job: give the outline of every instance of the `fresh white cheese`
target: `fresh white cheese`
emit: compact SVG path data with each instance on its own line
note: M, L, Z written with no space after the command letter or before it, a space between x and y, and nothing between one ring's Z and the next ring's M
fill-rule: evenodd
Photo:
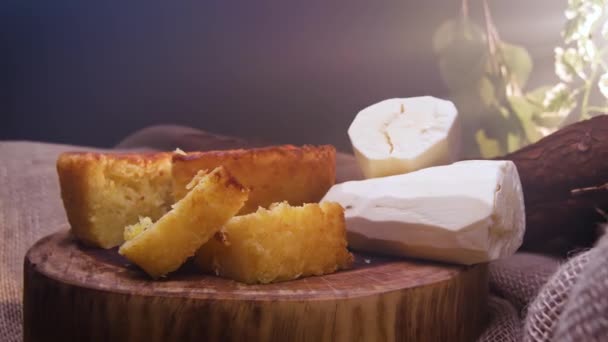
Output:
M402 175L347 182L333 186L322 201L339 202L345 209L349 247L358 250L464 264L472 264L490 261L513 254L521 245L525 229L525 215L522 188L515 164L509 161L472 160L459 162L450 165L433 167Z
M368 107L359 112L350 126L348 132L357 160L366 178L380 177L405 173L432 166L447 164L458 160L460 149L460 127L457 110L452 102L428 96L386 100Z

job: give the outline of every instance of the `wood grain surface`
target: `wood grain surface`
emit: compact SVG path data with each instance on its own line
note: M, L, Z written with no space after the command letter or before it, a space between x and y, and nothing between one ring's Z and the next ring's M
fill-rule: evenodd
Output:
M354 269L329 275L266 285L247 285L209 275L198 274L189 264L163 281L153 281L112 250L88 248L80 245L66 232L60 232L42 239L31 248L25 257L24 288L24 341L260 341L471 341L478 335L483 326L488 295L487 264L467 267L357 254Z

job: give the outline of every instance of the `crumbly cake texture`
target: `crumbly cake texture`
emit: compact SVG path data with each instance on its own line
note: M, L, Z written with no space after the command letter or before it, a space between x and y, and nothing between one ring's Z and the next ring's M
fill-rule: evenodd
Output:
M352 266L353 256L347 249L346 231L343 208L338 203L324 202L320 204L306 204L295 208L285 203L274 204L270 209L259 208L255 213L234 217L225 224L221 231L199 249L194 259L199 268L206 272L247 283L266 283L290 280L305 276L328 274Z
M119 253L140 267L153 278L161 277L177 269L217 232L231 218L241 209L247 199L248 192L224 167L218 167L208 174L199 173L192 181L191 188L184 198L173 205L171 210L152 225L144 218L138 224L126 227L124 236L130 239L119 248Z
M132 225L129 225L125 227L124 232L124 240L127 241L132 239L153 225L153 222L151 218L147 217L140 217L138 222Z
M283 145L264 148L201 152L175 153L172 159L172 170L174 186L174 195L176 200L181 198L188 192L185 187L199 170L210 170L220 165L228 169L243 185L251 190L248 201L238 214L246 214L256 211L259 207L268 208L272 203L285 201L292 205L319 202L335 181L335 148L329 145L296 147L289 145Z
M167 212L173 202L171 172L171 153L129 153L125 154L113 153L68 152L60 155L57 161L57 168L61 189L62 198L72 233L83 243L97 247L110 248L118 245L123 242L123 232L125 225L137 223L139 216L147 216L155 220Z

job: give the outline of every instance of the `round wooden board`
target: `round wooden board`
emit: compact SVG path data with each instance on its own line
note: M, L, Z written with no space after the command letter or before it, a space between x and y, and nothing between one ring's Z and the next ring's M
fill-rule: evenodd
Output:
M467 267L357 254L354 269L329 275L265 285L247 285L209 275L199 274L188 264L165 280L153 281L114 251L83 247L65 231L41 239L26 254L24 269L24 341L31 341L258 341L472 341L481 332L485 319L488 291L487 264Z

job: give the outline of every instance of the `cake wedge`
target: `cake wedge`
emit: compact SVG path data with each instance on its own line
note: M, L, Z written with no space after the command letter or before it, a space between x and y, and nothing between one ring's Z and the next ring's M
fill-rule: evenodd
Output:
M335 164L336 152L334 147L330 145L316 146L307 145L299 147L287 145L260 148L217 151L191 152L182 154L174 153L172 160L173 188L175 200L181 199L187 191L185 186L199 170L211 170L218 166L223 166L237 178L242 185L250 189L249 199L239 213L240 215L255 212L259 207L268 208L272 203L285 201L292 205L299 205L317 202L322 198L335 182Z
M171 210L156 222L151 224L151 220L141 219L139 224L125 227L125 237L130 239L119 248L119 253L140 267L153 278L158 278L176 270L219 230L230 219L241 209L247 199L249 191L245 188L223 167L219 167L207 174L201 171L195 176L187 187L190 191L179 201L174 204Z
M274 204L268 209L260 208L254 213L234 217L226 223L221 231L198 251L195 257L195 263L204 271L245 283L266 283L290 280L305 276L320 275L326 274L351 267L353 256L347 249L346 231L343 208L337 203L325 202L320 204L306 204L295 208L285 203Z
M58 157L57 169L63 202L72 233L79 241L94 247L111 248L120 245L123 241L123 231L125 226L137 222L140 215L156 220L166 213L173 202L171 170L171 153L162 152L152 153L107 153L85 152L65 152Z

